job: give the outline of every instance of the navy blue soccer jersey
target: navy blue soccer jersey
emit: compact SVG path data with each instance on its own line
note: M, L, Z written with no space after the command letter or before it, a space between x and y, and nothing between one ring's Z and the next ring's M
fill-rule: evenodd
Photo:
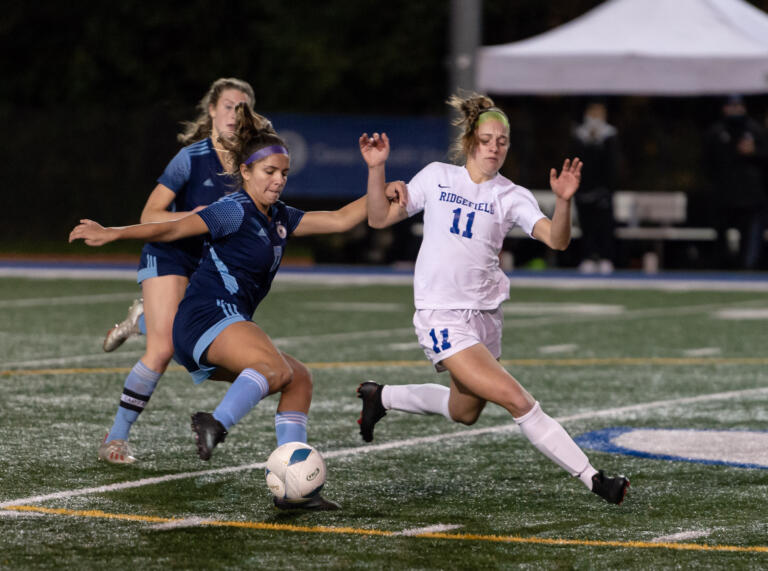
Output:
M206 362L205 355L209 346L224 329L233 323L250 320L258 304L267 294L281 261L288 236L295 230L304 215L303 211L290 207L279 201L270 208L269 217L261 213L246 192L241 190L223 198L198 213L209 229L208 247L200 264L192 276L174 319L173 338L176 360L186 367L196 382L204 381L216 367Z
M209 228L210 236L209 247L191 281L186 296L202 295L235 303L242 314L250 318L261 300L266 296L280 264L288 236L295 230L304 215L303 211L286 205L279 201L271 207L269 218L260 212L247 193L241 190L223 198L198 213Z
M183 148L175 155L157 181L174 192L176 196L169 208L172 211L189 211L198 206L211 204L227 193L236 189L233 179L228 175L222 175L224 169L213 146L210 137Z
M188 212L196 207L210 205L221 197L237 188L231 176L223 174L224 169L209 137L205 139L182 148L173 158L157 181L177 194L169 207L170 211ZM161 249L178 248L199 260L205 240L201 237L193 237L166 244L152 243L152 245Z

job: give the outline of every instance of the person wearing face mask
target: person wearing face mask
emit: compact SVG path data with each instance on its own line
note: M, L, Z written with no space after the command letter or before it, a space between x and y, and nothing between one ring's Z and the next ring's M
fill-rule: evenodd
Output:
M620 157L618 134L617 128L607 122L607 106L602 100L594 100L585 107L583 122L574 128L572 134L570 154L581 157L584 163L580 188L574 199L582 233L581 244L582 261L578 269L583 273L597 273L608 274L613 271L615 260L615 239L614 235L615 223L613 213L613 194L616 189Z
M720 268L754 270L759 268L763 249L768 203L766 193L765 166L768 155L765 131L760 124L749 116L743 98L737 94L727 97L722 106L722 118L710 127L705 137L704 162L705 171L708 175L713 195L712 202L714 223L717 231L716 262ZM728 237L730 229L738 230L738 247L732 248L733 239Z
M438 372L449 371L449 386L435 383L382 385L373 381L363 382L356 391L363 404L359 421L362 440L372 442L374 425L390 411L440 415L453 422L470 425L477 421L489 400L507 410L531 444L597 495L614 504L622 503L630 483L624 476L610 477L594 468L587 457L562 426L545 412L539 402L499 363L503 322L502 302L509 298L509 280L500 267L499 256L504 238L514 225L553 249L564 250L571 240L571 200L579 186L582 164L579 158L566 159L559 174L553 167L548 176L556 202L552 219L545 217L532 193L499 174L510 146L510 124L507 115L485 95L471 94L464 96L454 95L448 102L460 115L454 124L463 130L454 143L454 158L464 160L463 164L430 163L408 182L406 205L390 202L385 193L385 164L391 150L386 134L363 135L360 140L362 155L368 166L368 223L374 228L385 228L423 211L424 217L423 237L414 272L414 328L421 347Z

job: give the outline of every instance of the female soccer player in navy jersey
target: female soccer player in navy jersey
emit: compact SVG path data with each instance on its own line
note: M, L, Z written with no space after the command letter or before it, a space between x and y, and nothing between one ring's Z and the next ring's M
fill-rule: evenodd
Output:
M570 241L571 199L580 184L581 160L565 160L561 173L551 168L550 183L557 200L552 220L544 216L531 192L509 181L498 172L504 162L509 146L509 124L507 116L488 98L477 94L466 97L453 96L448 102L461 114L455 125L464 127L454 146L454 156L467 160L463 166L433 162L424 168L408 183L407 207L387 201L384 194L384 169L390 148L387 135L361 136L360 149L369 168L368 191L368 220L373 228L385 228L421 211L425 212L423 239L416 262L414 280L415 313L413 321L418 340L438 372L449 371L450 387L434 384L380 385L370 380L361 384L357 392L363 403L360 421L362 439L372 442L374 426L390 409L419 414L440 414L452 421L470 425L478 419L488 400L509 410L522 432L538 450L609 502L621 504L630 481L622 476L611 478L594 469L586 456L560 424L545 413L539 404L500 363L503 314L500 303L509 298L509 280L499 267L499 253L505 236L515 224L553 249L564 250Z
M173 355L172 326L176 310L191 276L203 255L203 237L195 236L167 243L155 242L147 243L142 250L137 281L141 284L143 300L136 300L130 307L127 318L108 332L103 345L105 351L113 351L130 336L139 332L139 321L142 320L147 339L145 352L126 377L114 422L98 451L99 458L113 464L128 464L137 461L128 439L131 427L145 407ZM232 189L233 178L221 173L232 168L229 152L216 143L220 139L230 137L234 129L236 105L241 102L254 103L254 91L247 82L234 78L220 78L213 83L198 105L199 114L196 120L187 124L179 139L185 145L168 164L146 202L140 218L140 222L158 222L172 220L196 211L214 202Z
M268 336L251 318L256 307L267 294L281 261L288 237L346 231L365 220L367 198L363 197L335 211L302 212L279 201L287 180L290 158L284 143L265 118L253 113L245 103L237 105L237 121L233 138L221 142L230 152L238 170L232 173L243 187L206 208L178 220L105 228L90 220L83 220L70 234L69 240L82 239L90 246L99 246L117 239L137 239L167 242L195 236L208 236L209 246L178 307L173 326L174 355L198 383L208 378L233 382L214 413L198 412L191 417L200 458L208 461L215 446L224 440L232 426L269 394L281 392L275 422L278 446L287 442L307 440L307 419L312 393L311 374L304 364L276 348ZM405 205L404 184L390 183L382 192ZM337 505L318 496L301 506L310 509L337 509ZM275 499L277 507L290 507Z

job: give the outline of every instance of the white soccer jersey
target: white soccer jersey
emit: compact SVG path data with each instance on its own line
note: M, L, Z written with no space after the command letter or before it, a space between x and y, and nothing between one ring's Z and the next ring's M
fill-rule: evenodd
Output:
M417 173L409 183L407 212L409 216L424 210L423 239L416 262L414 281L415 308L420 309L494 309L509 297L509 280L499 266L499 255L505 236L513 226L519 226L530 236L536 222L544 216L531 192L500 175L481 184L474 183L465 167L433 162Z

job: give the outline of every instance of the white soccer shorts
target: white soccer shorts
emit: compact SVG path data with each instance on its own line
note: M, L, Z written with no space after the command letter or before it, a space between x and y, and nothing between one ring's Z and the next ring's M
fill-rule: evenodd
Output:
M416 310L413 321L417 338L427 357L433 364L438 373L446 370L440 361L481 342L497 360L500 356L503 321L503 313L501 307L491 310Z

